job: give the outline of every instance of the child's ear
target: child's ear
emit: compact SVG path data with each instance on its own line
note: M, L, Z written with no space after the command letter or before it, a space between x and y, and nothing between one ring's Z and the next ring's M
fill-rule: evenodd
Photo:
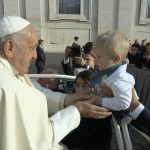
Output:
M118 56L117 54L114 58L114 62L117 63L122 59L121 55L118 54Z

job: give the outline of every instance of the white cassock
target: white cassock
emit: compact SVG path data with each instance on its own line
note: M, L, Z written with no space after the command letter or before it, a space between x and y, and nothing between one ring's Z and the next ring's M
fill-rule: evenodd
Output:
M51 114L55 113L60 110L64 108L64 99L67 94L62 93L58 92L54 92L51 90L47 88L43 88L37 81L38 80L32 79L31 82L32 80L32 85L37 89L40 91L46 96L48 108L48 113Z
M38 90L33 87L31 83L26 76L22 77L14 74L16 74L14 70L6 60L0 58L0 150L60 150L59 142L60 142L62 138L66 136L69 132L78 126L80 121L80 115L76 107L70 106L56 113L56 114L49 118L48 117L47 101L45 95ZM57 111L60 104L59 99L55 106L50 107L57 108L56 110L53 109L52 112ZM49 100L49 106L50 104L50 98ZM60 98L60 95L57 96ZM51 104L55 104L54 102Z

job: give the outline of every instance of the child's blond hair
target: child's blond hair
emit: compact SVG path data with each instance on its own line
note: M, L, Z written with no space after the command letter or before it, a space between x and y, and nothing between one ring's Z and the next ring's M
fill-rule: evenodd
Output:
M106 52L106 54L113 58L114 56L119 55L121 56L121 60L124 60L126 57L128 53L129 49L129 41L126 36L122 32L116 31L108 31L104 33L99 35L97 38L97 39L94 44L94 49L97 49L99 52L100 50Z

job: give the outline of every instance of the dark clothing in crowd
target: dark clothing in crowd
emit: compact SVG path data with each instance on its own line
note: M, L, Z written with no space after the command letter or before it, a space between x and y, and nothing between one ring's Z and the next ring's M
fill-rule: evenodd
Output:
M129 64L134 64L136 67L141 69L142 67L142 56L138 53L135 55L130 54L132 53L128 53L127 57L129 60Z
M87 69L87 66L86 65L82 67L81 65L77 64L75 64L75 61L73 57L71 57L70 59L69 57L69 62L66 64L64 64L64 60L62 60L61 65L62 63L63 72L68 75L73 75L74 73L74 69L77 68L83 68Z
M140 50L140 46L141 47L139 43L135 43L131 46L134 47L138 48L138 50Z
M72 65L70 60L69 58L69 63L64 64L64 60L61 61L62 66L63 70L64 73L68 75L73 75L73 70Z
M41 46L37 46L36 50L37 54L37 58L35 62L35 64L37 68L37 73L39 74L43 71L45 66L46 60L45 54L43 48Z
M142 64L143 62L143 67L145 67L149 69L150 69L150 59L144 58L144 56L142 62L143 60Z
M136 120L132 120L131 124L141 131L145 133L149 136L150 136L150 111L146 108L143 109L143 110Z
M112 135L111 122L111 117L107 117L109 118L101 119L92 119L82 118L81 121L80 125L63 139L62 142L63 144L67 145L70 149L75 148L80 148L86 150L96 150L100 149L105 150L109 150L111 142Z
M139 51L140 55L143 56L143 54L144 54L146 50L146 46L145 45L141 45Z

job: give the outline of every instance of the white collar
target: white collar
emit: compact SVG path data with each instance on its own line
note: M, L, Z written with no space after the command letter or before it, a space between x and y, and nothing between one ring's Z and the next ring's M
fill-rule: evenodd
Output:
M0 56L0 61L9 71L15 75L19 74L18 73L18 71L8 62L9 61L5 59Z
M5 59L0 56L0 63L2 63L10 72L11 73L19 79L25 83L26 83L31 86L32 86L32 84L30 80L27 75L21 76L20 76L18 71Z

